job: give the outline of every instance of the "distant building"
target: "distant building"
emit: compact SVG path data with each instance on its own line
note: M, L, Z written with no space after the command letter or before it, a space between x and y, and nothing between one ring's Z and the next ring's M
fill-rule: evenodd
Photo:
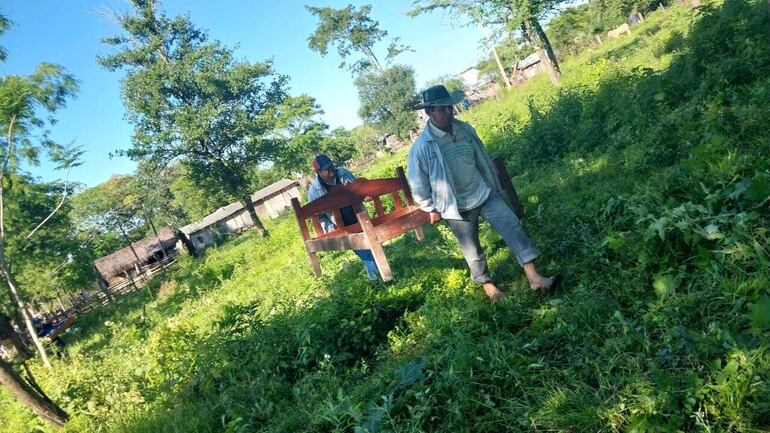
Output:
M197 222L182 227L180 231L189 241L188 247L197 255L210 246L215 244L225 237L242 231L255 225L247 209L239 202L234 202L218 209ZM299 197L299 181L283 179L252 194L251 199L258 217L262 219L275 219L286 210L291 208L291 198Z
M160 261L166 254L170 255L176 252L177 237L171 227L165 227L158 232L158 236L152 235L134 243L111 254L94 261L94 265L103 280L110 286L139 274L140 268Z
M532 53L517 63L514 74L514 80L518 85L540 72L547 72L546 66L541 61L537 53Z

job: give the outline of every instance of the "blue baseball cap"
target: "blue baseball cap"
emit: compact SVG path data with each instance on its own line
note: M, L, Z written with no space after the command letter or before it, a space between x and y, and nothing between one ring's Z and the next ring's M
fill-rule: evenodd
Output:
M334 164L330 158L324 154L320 154L315 157L312 162L313 169L317 171L318 170L327 170L333 168Z

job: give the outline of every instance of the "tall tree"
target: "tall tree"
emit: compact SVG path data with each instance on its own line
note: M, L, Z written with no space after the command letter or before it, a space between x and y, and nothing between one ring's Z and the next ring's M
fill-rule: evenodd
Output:
M180 159L189 170L191 178L198 187L225 194L232 200L241 200L261 234L266 233L250 199L249 171L270 160L281 146L280 137L274 133L279 114L276 109L286 98L287 77L276 73L270 62L252 63L235 59L231 50L208 38L205 32L195 27L188 17L180 16L169 18L156 8L156 0L132 0L133 11L117 17L124 31L122 35L105 39L106 44L116 47L116 53L98 58L99 63L112 72L121 69L127 72L122 84L122 94L129 120L134 126L132 145L125 153L134 160L151 159L159 167Z
M78 149L69 150L48 139L44 126L53 123L53 113L64 105L68 97L76 93L77 85L75 79L59 66L50 64L41 64L31 76L11 75L0 77L0 127L3 133L0 139L0 279L14 302L45 365L50 366L31 320L21 289L9 266L8 235L6 224L12 208L6 200L7 190L13 187L11 181L19 169L19 162L26 157L28 162L35 163L41 151L47 151L49 156L63 169L75 165L80 154ZM27 382L7 363L0 358L0 382L18 399L36 413L54 425L63 425L68 418L67 414L49 399L33 380ZM7 29L9 22L5 17L0 15L0 35ZM45 217L26 237L32 237L49 218ZM48 215L53 215L60 208L56 207ZM48 114L47 119L41 118L40 114ZM4 50L1 55L5 58Z
M523 36L533 48L547 69L552 82L557 86L561 80L561 74L559 63L549 40L539 21L544 16L565 0L414 0L412 10L408 13L413 16L440 9L446 10L468 17L471 24L486 26L503 26L510 31L519 30Z
M281 115L277 124L277 133L282 136L284 145L276 162L287 171L304 171L313 155L321 152L322 144L327 134L328 126L317 118L324 112L312 97L305 95L300 96L287 98L279 108Z
M308 47L322 55L327 55L329 45L336 45L338 53L342 61L339 68L348 68L354 76L361 104L359 115L365 122L370 122L382 133L392 133L402 137L406 136L410 129L417 128L416 117L410 106L404 105L404 99L412 98L415 92L414 85L414 73L411 68L399 65L390 66L390 60L410 47L400 44L398 37L391 40L384 57L387 62L383 65L375 54L375 46L389 34L380 28L379 23L370 18L371 6L366 4L357 10L354 6L350 5L345 8L335 9L328 7L321 8L306 6L308 11L320 19L315 31L308 39ZM347 59L356 55L360 56L350 64L346 63Z
M308 45L311 50L318 52L324 57L327 53L330 45L336 45L338 54L342 60L340 68L348 68L354 75L372 69L382 72L383 66L375 53L375 45L389 34L385 31L379 28L379 22L370 19L371 5L365 5L357 10L352 4L344 8L336 9L329 7L318 7L306 6L307 11L320 19L316 29L308 39ZM399 38L395 38L390 41L385 60L391 59L408 48L400 43ZM349 57L353 56L357 53L363 57L346 64Z
M358 114L364 121L373 125L381 132L394 134L403 139L408 138L410 132L418 127L415 113L412 108L416 102L415 96L416 88L413 69L406 66L396 65L379 72L365 73L356 78L355 83L359 94L360 106Z

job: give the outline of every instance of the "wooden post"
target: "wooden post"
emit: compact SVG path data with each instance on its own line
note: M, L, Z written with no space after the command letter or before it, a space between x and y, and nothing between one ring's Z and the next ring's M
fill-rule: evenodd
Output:
M381 278L385 282L393 281L393 276L392 271L374 227L369 217L368 213L365 210L358 213L357 216L359 222L361 226L368 246L371 251L380 273Z
M396 169L396 174L400 181L403 189L406 201L408 206L414 205L414 201L411 192L405 173L402 167L398 166ZM421 226L417 226L414 230L417 240L420 241L424 240L424 232Z
M510 200L512 208L517 217L521 219L524 217L524 210L522 205L516 192L506 168L504 162L499 156L493 159L494 168L497 173L499 179L503 190Z
M317 278L321 277L322 273L319 260L316 253L311 251L306 243L310 238L309 230L308 230L304 216L302 213L298 199L295 197L290 200L295 213L305 248L312 266L314 274ZM314 214L314 223L317 223L317 218ZM317 230L320 230L320 224L318 224Z
M396 173L401 183L407 203L407 205L413 205L414 203L413 197L412 197L410 188L404 171L402 167L399 165L396 169Z

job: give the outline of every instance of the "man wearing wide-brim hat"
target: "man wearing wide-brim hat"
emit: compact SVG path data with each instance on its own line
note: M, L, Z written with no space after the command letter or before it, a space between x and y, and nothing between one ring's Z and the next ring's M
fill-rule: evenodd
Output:
M462 91L449 92L442 84L425 89L421 95L421 102L414 106L415 109L424 109L429 119L424 129L409 151L407 176L415 202L426 212L445 219L457 239L475 282L481 284L488 298L495 300L505 296L490 277L485 254L480 244L478 231L479 217L484 218L503 239L525 271L531 289L537 292L549 292L559 284L560 277L544 277L537 270L534 261L540 253L523 229L518 218L501 197L502 188L493 168L492 161L475 131L470 125L454 118L454 105L465 99Z

